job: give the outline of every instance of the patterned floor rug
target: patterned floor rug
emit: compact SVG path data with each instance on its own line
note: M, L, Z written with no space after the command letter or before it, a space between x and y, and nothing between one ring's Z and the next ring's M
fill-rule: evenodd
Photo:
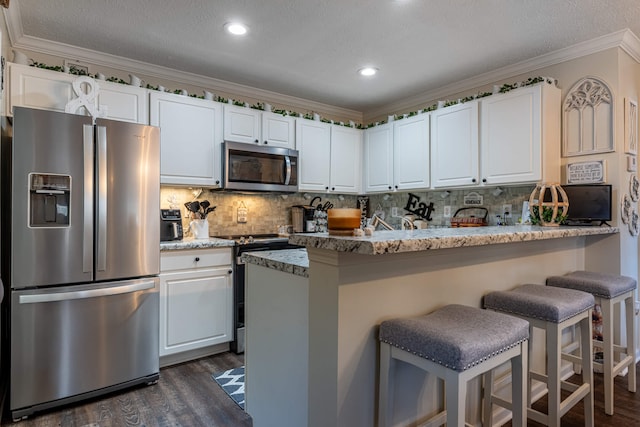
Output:
M244 389L245 373L245 368L243 365L242 367L236 368L212 375L213 378L230 397L243 409L245 404L245 393Z

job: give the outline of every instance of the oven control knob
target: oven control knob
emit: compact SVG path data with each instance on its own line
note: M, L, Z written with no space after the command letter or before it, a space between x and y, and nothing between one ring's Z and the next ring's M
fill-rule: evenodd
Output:
M241 245L243 245L245 243L245 239L244 236L241 236L239 239L238 243Z
M254 242L254 238L253 236L249 236L248 239L248 243L252 243Z

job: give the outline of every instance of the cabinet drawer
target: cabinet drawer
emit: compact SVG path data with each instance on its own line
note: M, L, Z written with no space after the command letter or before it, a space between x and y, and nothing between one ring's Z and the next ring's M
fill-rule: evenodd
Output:
M227 248L221 248L219 249L208 249L186 250L167 252L161 253L161 259L160 272L191 269L190 270L226 265L231 265L232 259L231 249Z

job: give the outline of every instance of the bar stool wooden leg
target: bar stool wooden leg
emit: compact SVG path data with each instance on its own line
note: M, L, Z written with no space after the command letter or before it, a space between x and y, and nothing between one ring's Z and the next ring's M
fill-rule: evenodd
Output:
M445 396L446 414L447 426L465 427L466 404L467 378L459 373L454 371L448 371L445 380Z
M603 320L603 339L602 343L603 349L604 392L605 404L605 413L611 416L614 412L613 391L614 375L613 377L614 355L614 351L613 347L614 337L613 312L614 307L611 299L601 298L599 302L601 307Z
M514 427L521 426L523 427L527 425L527 403L530 399L524 397L529 395L528 388L529 375L528 362L528 342L521 343L522 350L519 356L511 360L512 380L512 424Z
M548 379L547 383L548 391L548 409L547 426L552 427L560 427L560 423L561 381L560 375L561 365L561 331L557 324L547 323L546 331L547 359L547 373Z
M628 391L632 392L636 392L635 358L636 341L635 324L635 307L633 291L630 296L626 298L625 303L626 325L626 341L627 355L630 355L634 359L628 368Z
M390 374L395 362L391 356L391 348L389 344L382 342L380 344L380 367L379 390L379 394L380 398L378 404L378 427L386 427L391 426L391 412L389 409L393 399L394 389L394 384L393 377L395 376Z
M583 383L588 383L591 391L593 388L593 371L592 364L593 346L592 335L591 312L590 312L589 316L580 322L581 346L582 364L581 368L582 379ZM584 401L584 406L585 426L594 426L594 393L590 392L588 398L588 402Z

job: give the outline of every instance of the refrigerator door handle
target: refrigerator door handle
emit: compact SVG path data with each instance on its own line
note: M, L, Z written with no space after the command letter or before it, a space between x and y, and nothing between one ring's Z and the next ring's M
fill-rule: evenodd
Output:
M52 302L64 301L91 298L117 295L152 289L155 287L155 281L151 280L121 286L106 288L65 292L60 292L29 295L20 295L18 300L20 304L28 304Z
M94 152L93 129L93 125L83 125L83 150L84 172L84 188L83 199L84 210L83 225L83 246L82 250L83 266L83 272L87 273L93 271L93 202L94 174Z
M97 154L98 181L97 190L97 202L98 208L97 226L98 230L97 241L97 271L106 271L107 247L107 195L108 191L107 184L107 130L105 126L96 126Z

